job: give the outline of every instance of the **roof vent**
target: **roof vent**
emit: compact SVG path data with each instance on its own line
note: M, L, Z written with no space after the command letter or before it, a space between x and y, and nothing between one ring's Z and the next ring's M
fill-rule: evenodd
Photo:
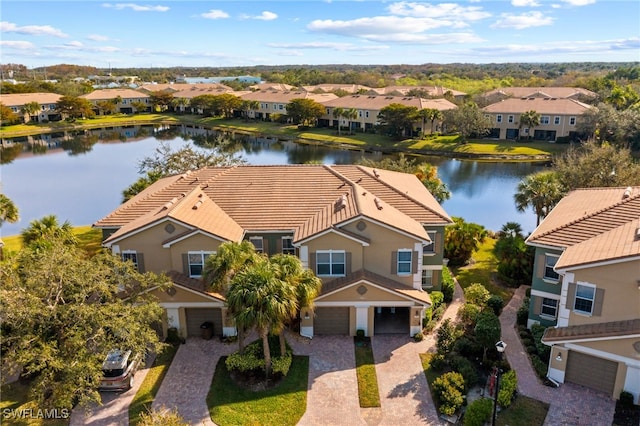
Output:
M626 188L623 194L623 199L626 199L630 197L632 192L632 187L630 186Z
M640 240L640 228L639 226L636 230L635 235L635 239L636 241Z
M197 210L203 203L203 200L201 199L197 201L192 208L193 210Z
M375 169L374 168L373 173L376 178L380 178L378 177L380 176L378 171Z
M383 208L382 204L380 200L381 199L375 198L374 201L376 206L378 210L382 210Z
M334 206L334 211L336 212L344 208L346 208L347 202L347 197L346 195L342 195L335 201Z

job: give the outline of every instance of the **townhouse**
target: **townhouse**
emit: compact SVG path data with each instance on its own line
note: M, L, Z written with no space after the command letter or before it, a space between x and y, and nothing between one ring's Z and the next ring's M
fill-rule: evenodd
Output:
M488 100L492 103L509 98L553 98L572 99L583 102L595 100L598 94L589 90L577 87L505 87L495 89L484 93L482 97Z
M431 305L428 291L441 288L444 228L453 221L414 175L351 165L290 165L286 166L243 166L206 168L160 180L93 225L103 230L105 247L131 261L142 271L164 272L173 280L173 286L165 291L153 290L166 313L162 328L174 327L183 336L199 336L202 322L212 321L216 335L236 335L232 319L228 317L223 295L210 291L201 279L205 262L224 241L250 241L258 251L268 255L280 253L295 255L323 281L322 291L315 301L314 308L302 307L299 317L300 334L310 337L321 334L355 335L357 330L363 330L366 335L385 333L415 334L421 330L425 310Z
M572 99L564 98L538 97L529 97L527 98L508 98L484 107L483 110L492 123L489 136L498 139L518 139L522 137L531 137L535 140L555 141L559 138L567 137L573 139L581 136L577 126L582 115L593 107L587 104ZM532 128L526 127L521 122L522 114L529 111L534 111L540 114L540 124Z
M240 92L239 96L242 100L256 102L256 108L251 108L248 112L248 117L266 120L270 120L275 116L287 114L286 106L294 99L310 99L323 104L338 97L334 94L330 93L312 93L301 90L258 90L249 92Z
M528 238L526 243L536 248L529 313L528 327L537 322L548 327L541 341L552 348L547 376L559 383L572 382L605 392L617 399L622 390L633 393L636 404L640 395L640 186L624 188L596 188L575 190L565 196Z
M51 93L17 93L15 94L0 94L0 103L8 107L22 119L24 123L33 122L38 122L59 121L63 118L57 109L57 104L62 95ZM35 103L39 109L31 111L24 106Z
M467 93L439 86L413 86L405 85L401 86L397 85L393 85L380 88L372 88L366 93L371 95L394 96L409 96L409 93L414 92L418 92L425 93L427 97L436 98L442 98L446 96L450 96L458 101L462 101L467 95Z
M114 103L116 108L116 113L125 113L130 114L136 112L140 112L133 106L139 103L146 105L145 110L149 110L151 108L150 97L148 94L132 89L99 89L87 94L81 95L80 97L88 100L95 106L95 110L99 112L99 103L105 101Z

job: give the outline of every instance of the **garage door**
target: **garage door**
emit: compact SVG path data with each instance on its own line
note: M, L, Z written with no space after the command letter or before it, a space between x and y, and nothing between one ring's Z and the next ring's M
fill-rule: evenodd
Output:
M571 382L604 392L610 395L613 393L618 363L573 351L569 351L565 380Z
M349 335L349 307L320 307L315 309L314 328L314 334L335 335Z
M201 336L202 332L200 327L205 321L214 322L214 335L222 335L222 314L220 308L187 308L185 311L186 315L187 329L187 336Z

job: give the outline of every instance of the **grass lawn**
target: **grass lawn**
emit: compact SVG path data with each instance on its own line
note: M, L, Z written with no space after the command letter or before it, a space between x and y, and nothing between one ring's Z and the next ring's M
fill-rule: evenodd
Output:
M33 410L34 416L38 407L36 402L29 397L30 384L27 382L19 381L9 384L2 385L0 389L0 412L2 416L0 423L4 425L37 426L43 425L46 426L61 426L69 424L69 420L65 419L48 420L25 418L10 418L11 409L17 412L21 410Z
M78 240L79 246L92 255L101 249L102 235L102 230L93 228L90 226L73 227L73 233ZM5 244L3 248L4 252L6 253L19 251L22 247L22 241L20 235L15 235L13 236L3 237L2 240Z
M178 346L170 345L166 345L157 355L152 366L149 370L141 386L135 396L129 408L129 420L131 425L136 425L139 421L140 414L149 412L152 404L173 359L178 349Z
M217 424L222 426L233 425L269 425L280 426L297 424L306 410L309 363L309 358L305 356L294 356L289 373L276 387L263 391L254 392L250 390L239 387L231 378L225 364L225 357L221 357L217 365L208 396L207 401L212 420Z
M359 403L361 408L376 407L381 406L373 353L369 338L354 338L355 350L356 372L357 376Z
M500 426L539 426L543 425L549 408L548 404L519 394L512 404L506 409L498 413L496 420L496 424Z
M554 144L543 141L523 141L471 140L464 144L459 142L458 136L444 136L444 137L408 140L399 144L410 149L434 151L451 152L466 154L505 155L524 155L528 156L545 155L562 152L569 147L565 144Z
M498 283L495 278L495 273L497 269L497 259L493 253L493 249L497 240L496 239L487 237L484 242L480 245L479 250L473 254L473 264L464 267L456 268L452 271L463 290L474 283L481 283L493 295L498 295L502 297L506 307L515 290Z

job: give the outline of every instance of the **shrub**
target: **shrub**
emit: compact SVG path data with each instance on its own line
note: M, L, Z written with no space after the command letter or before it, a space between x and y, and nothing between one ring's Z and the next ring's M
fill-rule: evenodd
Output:
M634 405L634 397L632 393L622 390L619 397L619 402L621 406L625 409L631 409Z
M272 357L272 370L274 374L279 373L285 376L287 375L291 366L293 358L291 352L288 352L283 356Z
M454 372L448 372L435 379L433 383L433 387L436 398L439 403L439 410L442 414L449 415L453 415L462 405L464 401L463 394L465 387L464 378L460 373Z
M482 426L491 419L493 407L493 401L489 398L482 398L474 401L468 406L465 412L463 424L466 426Z
M440 320L443 316L446 309L446 305L443 304L433 311L432 318L435 322L436 321Z
M430 294L431 301L432 303L432 307L433 309L437 309L443 303L444 299L444 293L439 291L432 291Z
M528 321L529 311L529 298L525 298L524 300L523 298L523 303L520 307L517 312L517 318L516 322L519 326L520 325L526 326Z
M510 406L511 402L513 401L514 395L517 389L517 378L516 373L513 369L501 375L500 388L498 394L498 402L502 407L506 407Z
M526 351L530 354L535 355L537 355L537 349L535 345L533 344L525 346Z
M467 287L464 291L465 299L467 303L471 303L481 307L485 307L491 295L487 289L482 284L478 283L474 283Z
M257 340L246 346L244 353L235 352L226 358L225 363L229 371L235 371L243 373L248 373L260 371L264 372L265 368L263 349L261 340ZM279 354L279 350L275 352L272 348L272 371L275 373L280 373L284 376L287 375L292 362L292 355L290 347L287 346L287 351L283 356ZM270 339L270 346L280 347L277 343L277 337Z
M543 361L549 359L550 353L550 347L544 344L541 340L546 329L546 327L539 324L534 324L531 328L531 334L539 356Z
M421 332L417 332L413 337L416 342L420 342L420 341L424 340L424 334Z
M498 295L491 295L487 302L487 306L492 309L497 316L501 313L504 306L504 301L502 297Z
M451 352L458 337L459 337L460 333L452 323L450 319L446 319L437 331L437 339L436 343L437 353L440 354L445 355Z
M477 358L481 357L483 353L483 349L481 345L480 345L472 339L467 336L461 336L456 342L454 348L457 353L465 357L470 358Z
M363 329L360 329L356 330L356 337L359 339L361 339L365 337L365 331Z
M436 371L443 371L444 369L447 365L444 354L437 354L437 353L432 356L430 364L431 368Z
M453 356L450 361L450 364L453 370L458 372L463 376L466 387L465 389L467 390L475 385L478 381L478 377L475 369L472 363L466 358L462 356Z
M533 366L536 373L541 379L545 379L546 378L548 369L548 365L536 356L532 357L531 358L532 366Z
M443 266L442 273L442 291L444 298L444 303L450 303L453 299L453 297L455 286L454 280L448 268Z
M482 309L477 305L470 303L465 303L460 309L458 313L462 322L466 327L471 328L475 327L477 321L480 313Z
M423 327L429 322L432 320L433 309L434 308L430 307L425 310L425 315L423 319Z
M188 425L176 411L164 410L166 411L152 411L148 413L140 413L140 419L142 419L138 422L138 426L186 426Z

